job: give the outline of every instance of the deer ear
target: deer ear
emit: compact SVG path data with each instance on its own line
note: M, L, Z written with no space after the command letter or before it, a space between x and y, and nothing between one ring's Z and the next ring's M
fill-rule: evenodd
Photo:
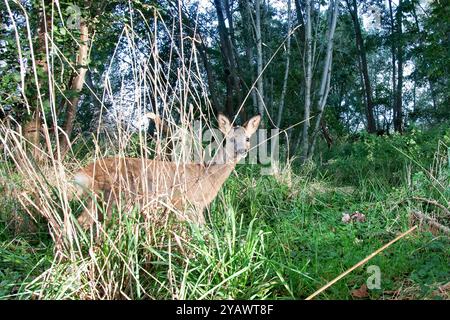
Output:
M244 127L248 135L253 135L256 131L259 125L261 120L261 116L259 115L257 115L253 117L246 122L243 127Z
M228 117L221 113L219 113L218 116L218 123L220 131L225 134L228 134L232 127Z

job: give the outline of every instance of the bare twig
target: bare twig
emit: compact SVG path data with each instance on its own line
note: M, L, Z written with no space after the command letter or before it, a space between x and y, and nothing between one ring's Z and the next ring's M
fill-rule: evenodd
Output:
M450 228L447 227L441 224L434 219L420 212L415 211L411 213L417 218L422 221L424 221L431 226L432 226L447 234L448 235L450 235Z
M436 200L428 199L420 197L413 197L414 201L415 200L421 201L426 203L437 207L441 209L450 217L450 210L443 205L437 202Z
M417 226L414 226L407 231L401 234L397 237L385 245L368 256L343 273L328 283L306 298L305 300L310 300L328 288L354 270L367 262L375 256L390 246L416 229L417 229Z

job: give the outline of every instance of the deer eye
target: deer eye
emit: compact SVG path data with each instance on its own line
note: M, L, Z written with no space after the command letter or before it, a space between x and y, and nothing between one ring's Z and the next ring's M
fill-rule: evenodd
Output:
M246 142L250 142L250 138L248 136L246 139Z

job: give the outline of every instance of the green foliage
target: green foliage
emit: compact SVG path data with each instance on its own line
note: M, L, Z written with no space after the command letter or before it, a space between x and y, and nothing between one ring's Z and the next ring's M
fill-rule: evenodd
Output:
M209 209L206 229L178 222L171 216L163 227L145 219L134 206L116 214L97 236L77 230L79 237L67 260L58 260L54 253L55 246L45 222L30 231L34 223L19 202L18 194L27 187L18 173L0 166L0 298L89 299L121 298L140 299L281 299L304 298L410 227L412 209L441 218L443 213L431 205L416 201L414 197L430 199L446 206L450 200L448 69L448 6L438 1L433 2L424 14L418 14L418 1L404 1L404 34L391 35L388 19L383 19L380 30L364 33L378 125L386 129L390 127L393 98L390 52L392 42L401 44L413 73L405 74L404 101L407 128L406 133L377 136L364 133L365 107L352 23L344 7L341 11L337 28L329 97L324 119L336 143L328 150L320 149L315 162L303 167L285 168L275 176L262 176L258 166L238 166L236 175L229 179ZM158 62L145 60L151 80L155 81L176 106L184 97L174 96L174 88L183 86L179 76L187 65L200 69L199 75L189 74L192 78L205 77L206 63L210 65L219 100L227 94L223 59L213 9L198 10L196 1L186 5L186 14L181 24L172 2L133 1L133 12L129 12L129 3L121 1L97 2L88 8L76 1L94 36L90 50L88 79L90 91L85 85L77 112L80 136L67 156L85 163L89 162L97 145L90 133L91 121L108 101L98 101L95 96L114 95L120 88L135 84L138 73L134 67L141 57L150 56L158 44ZM30 44L35 48L36 61L47 55L37 49L40 1L23 2L28 13L31 35L29 39L23 13L17 2L0 2L2 14L9 3L17 24L13 29L10 14L1 15L1 24L8 26L0 31L0 110L14 116L22 125L28 117L24 97L34 108L38 98L34 71L40 83L44 111L49 119L50 101L57 106L57 122L62 125L65 117L64 100L78 94L69 87L77 52L78 30L64 28L70 3L60 2L62 16L54 14L53 41L58 50L51 53L53 79L39 66L33 71ZM390 299L389 292L398 292L397 298L435 298L436 287L448 282L449 240L445 235L423 228L370 260L382 270L382 288L368 292L372 299ZM304 87L302 22L292 40L291 59L282 127L288 127L302 120ZM254 80L255 58L252 54L253 39L238 7L233 7L234 27L233 43L242 71L239 84L245 94ZM287 35L285 12L264 4L262 24L265 63ZM272 118L277 114L283 81L285 57L280 49L263 74L267 109ZM324 292L320 299L351 299L351 291L365 283L368 275L362 266ZM207 40L205 61L188 61L193 46L190 22L195 15L197 33ZM140 157L142 144L154 150L154 144L135 133L126 141L125 154ZM319 36L315 45L314 79L319 79L325 45L323 36ZM124 150L101 136L100 145L105 155L113 156ZM342 214L358 212L365 214L366 222L342 223ZM23 89L15 33L21 38L21 48L26 70ZM150 89L134 100L159 100ZM73 219L83 208L75 199L70 204ZM179 38L189 39L183 46L185 56L176 56ZM191 100L209 94L187 87ZM319 23L318 32L324 28L325 12L314 12ZM153 63L167 76L153 80ZM150 26L161 18L165 24L153 34ZM244 107L244 113L254 113L250 96ZM318 96L313 92L313 116ZM296 130L291 137L295 145L298 134ZM172 38L162 31L164 27L170 30ZM58 201L58 195L51 194L51 201ZM118 39L125 32L133 36ZM370 1L379 7L381 1ZM177 27L185 26L183 33Z
M106 226L107 235L102 235L98 245L91 247L89 233L81 242L84 247L80 256L72 261L60 262L52 268L52 281L48 282L48 261L52 260L51 241L39 242L42 250L36 250L30 239L19 235L12 243L7 233L3 234L1 252L3 285L2 297L27 298L38 291L45 298L126 298L243 299L277 299L304 298L323 285L361 260L409 227L409 211L420 206L409 201L411 195L420 195L445 203L450 197L450 192L438 193L426 170L416 170L413 174L403 165L387 164L394 158L426 169L433 156L420 154L427 150L435 155L438 138L430 142L429 137L437 134L414 131L410 135L387 137L364 136L352 146L344 143L339 149L339 157L345 152L354 152L345 160L347 165L364 165L356 178L345 171L340 177L329 168L325 178L313 167L300 175L287 171L275 176L261 176L259 167L246 165L237 167L238 177L230 177L207 213L207 228L201 231L195 226L179 225L172 219L168 225L176 229L155 228L148 234L148 226L139 211L131 210L115 216L114 221ZM382 272L381 288L368 292L371 299L383 299L391 297L386 293L407 287L398 298L424 298L435 297L434 290L448 280L449 239L442 235L438 236L424 230L402 240L371 260L370 264L379 266ZM332 299L351 299L350 290L361 287L369 275L362 266L324 292L319 298ZM341 222L343 212L362 212L366 217L366 222L345 224ZM448 186L447 163L441 162L445 175L440 182ZM378 154L378 150L389 145L394 151L388 155ZM373 167L381 160L388 167L377 167L379 174L374 178ZM394 179L388 175L390 169L392 176L405 177L408 173L413 176L409 186L406 178ZM337 160L333 165L336 170L343 170L345 165ZM440 137L448 140L448 128L442 128Z
M340 145L324 153L325 164L323 169L339 183L359 185L361 183L367 183L368 179L372 179L371 184L380 182L395 186L405 183L408 177L404 175L405 168L410 167L412 174L428 169L433 163L437 147L440 143L444 146L440 150L440 158L445 157L446 150L445 146L449 146L450 131L446 124L429 131L412 128L404 135L395 134L382 136L371 135L363 133L347 137Z

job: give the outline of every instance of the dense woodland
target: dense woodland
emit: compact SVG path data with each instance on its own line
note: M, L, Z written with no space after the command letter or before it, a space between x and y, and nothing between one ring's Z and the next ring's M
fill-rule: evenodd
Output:
M49 104L57 104L57 124L68 135L95 130L101 108L113 109L112 102L101 98L108 89L114 92L133 81L133 63L152 63L152 40L148 36L153 23L164 22L170 33L158 32L158 57L163 62L161 68L170 68L157 80L160 85L174 89L178 84L177 69L191 61L194 48L200 75L207 89L211 106L215 112L223 112L232 117L238 113L241 121L256 113L263 114L265 127L287 128L301 121L302 123L289 130L292 152L311 159L317 139L325 138L331 144L333 139L363 131L373 134L403 133L413 126L426 127L445 121L449 118L448 98L449 47L448 4L444 1L270 1L224 1L188 1L180 3L169 1L135 1L131 4L119 1L89 1L72 4L47 3L44 11L40 2L26 1L20 6L12 2L2 3L1 95L2 117L11 116L22 126L29 122L39 125L45 120L52 127ZM144 92L148 99L143 109L151 111L165 106L152 104L152 92ZM170 50L184 41L183 57L175 56ZM48 88L48 70L54 74L54 88ZM106 72L114 82L106 84L104 80ZM44 105L44 115L39 110L39 103ZM35 85L35 76L40 83L39 91ZM129 52L132 40L135 52ZM178 58L169 64L170 56ZM33 75L33 60L37 70ZM51 53L51 62L45 57Z
M449 298L449 277L450 137L450 6L447 0L247 0L27 1L0 1L0 147L2 163L0 167L0 298L62 298L91 299L112 298L151 299L304 298L420 220L420 230L371 262L383 269L382 287L372 290L362 287L368 275L364 269L357 270L317 297L327 299L374 299ZM151 145L159 124L146 116L151 113L176 126L199 118L215 127L219 112L241 124L257 113L262 116L261 129L280 129L280 168L270 176L261 176L255 166L240 166L212 206L209 218L211 238L194 229L183 229L178 236L145 237L131 227L140 217L130 209L132 219L106 237L117 241L104 243L97 254L82 248L99 246L90 236L74 236L67 228L66 211L74 214L80 210L60 189L37 185L49 166L62 165L68 171L92 158L94 153L140 156L143 143ZM191 253L184 255L184 249L167 250L167 246L180 244L185 239ZM348 224L343 217L362 213L365 218ZM45 190L36 198L26 193L31 189ZM83 274L74 280L73 267Z

